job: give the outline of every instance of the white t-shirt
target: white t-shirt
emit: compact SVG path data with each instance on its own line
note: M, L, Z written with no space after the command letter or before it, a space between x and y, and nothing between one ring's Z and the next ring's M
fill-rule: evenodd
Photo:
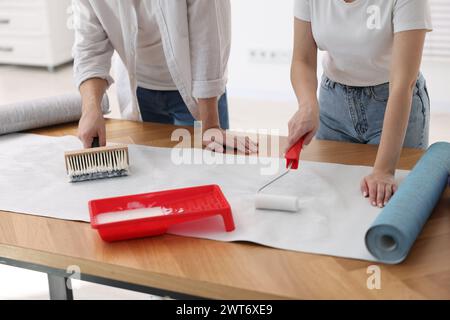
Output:
M323 62L324 72L327 77L336 82L351 86L372 86L389 82L394 34L402 31L423 29L431 31L432 27L430 10L428 0L356 0L351 3L347 3L343 0L295 0L295 17L301 20L311 22L314 39L319 49L325 51L325 56Z
M167 63L164 52L161 35L152 6L151 2L138 0L134 2L138 18L138 28L137 55L137 69L136 71L138 86L148 89L165 91L178 90L171 76Z

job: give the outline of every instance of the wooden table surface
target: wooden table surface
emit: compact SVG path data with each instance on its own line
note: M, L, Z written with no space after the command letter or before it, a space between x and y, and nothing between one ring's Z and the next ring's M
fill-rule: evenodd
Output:
M159 237L111 244L103 242L89 224L6 212L0 212L0 257L64 270L71 265L79 265L82 273L196 296L221 299L378 299L418 299L425 298L450 299L450 192L447 190L413 248L408 258L403 264L392 266L381 265L381 290L368 290L367 284L369 262L279 250L246 243L226 243L167 235ZM163 147L173 146L169 138L174 127L169 126L110 120L107 124L108 141L131 143ZM376 147L333 142L315 141L302 155L302 159L347 164L372 165L376 154ZM37 130L33 133L56 136L75 134L75 125L66 125L52 128ZM422 153L416 150L404 150L399 167L403 169L411 169Z

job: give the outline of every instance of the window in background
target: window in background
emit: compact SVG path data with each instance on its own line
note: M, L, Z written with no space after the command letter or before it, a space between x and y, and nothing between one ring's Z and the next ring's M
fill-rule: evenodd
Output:
M432 33L428 34L427 41L424 52L424 60L443 62L450 63L450 1L446 0L430 0L434 30Z

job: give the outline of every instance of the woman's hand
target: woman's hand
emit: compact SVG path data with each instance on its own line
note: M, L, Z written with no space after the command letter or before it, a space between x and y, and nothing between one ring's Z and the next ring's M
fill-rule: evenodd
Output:
M386 109L381 139L373 173L365 178L361 184L361 190L364 196L369 197L372 205L380 207L385 206L397 189L397 186L394 179L394 175L404 142L410 116L414 87L417 81L425 38L426 30L413 30L394 34L394 39L392 69L391 67L389 98Z
M289 122L288 126L289 130L288 145L287 150L289 149L302 138L304 138L304 145L308 146L316 134L319 128L319 107L317 102L310 105L302 105L299 109Z
M228 149L226 148L236 150L247 155L252 154L258 154L258 146L257 142L254 142L250 137L246 136L238 136L219 128L210 128L203 133L203 146L207 149L214 152L223 153Z
M389 172L385 171L380 171L374 170L371 174L365 177L361 182L361 191L364 197L369 198L370 202L373 206L377 206L382 209L388 202L397 190L397 185L395 181L395 175Z

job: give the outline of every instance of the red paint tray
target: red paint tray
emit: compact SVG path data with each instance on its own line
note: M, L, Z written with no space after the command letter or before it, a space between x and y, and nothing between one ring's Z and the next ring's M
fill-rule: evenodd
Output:
M109 242L160 235L166 233L170 226L190 221L197 220L221 214L227 232L233 231L235 227L230 206L219 186L215 185L197 187L135 195L114 198L95 200L89 202L91 225L93 229L97 229L102 239Z

